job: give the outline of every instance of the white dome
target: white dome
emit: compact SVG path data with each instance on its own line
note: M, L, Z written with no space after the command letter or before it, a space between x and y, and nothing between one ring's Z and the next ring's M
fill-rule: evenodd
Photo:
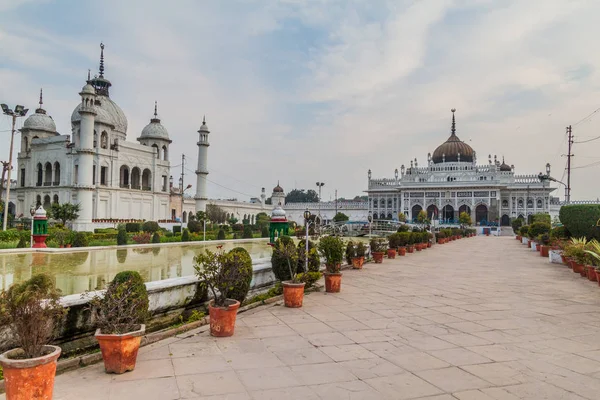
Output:
M55 123L52 118L48 115L46 113L43 109L39 108L36 112L28 117L25 121L23 125L23 129L38 130L56 133L56 127Z
M156 122L156 120L152 120L146 127L144 127L141 133L140 139L145 138L152 138L169 140L169 136L168 132L164 126L159 122L161 121Z
M45 209L41 206L35 211L35 213L34 217L41 218L39 217L44 217L44 219L47 215L47 213Z
M100 105L96 105L96 109L97 115L95 119L97 123L102 123L113 126L115 131L126 134L128 122L121 108L107 96L98 96L98 100L100 101ZM81 119L79 112L82 103L79 103L72 113L71 120L71 124L79 123Z
M273 218L277 217L278 218L285 218L286 216L286 212L282 209L281 205L279 205L274 209L272 210L271 217Z
M82 89L81 94L95 94L96 92L94 88L91 84L87 83Z

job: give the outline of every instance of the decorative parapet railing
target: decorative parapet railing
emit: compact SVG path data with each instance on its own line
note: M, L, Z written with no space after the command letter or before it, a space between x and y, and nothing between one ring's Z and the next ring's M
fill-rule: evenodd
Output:
M310 210L314 210L320 208L321 210L334 209L368 209L368 201L362 201L360 202L337 202L337 207L335 202L325 202L317 203L319 202L305 203L288 203L282 207L286 210L304 210L307 208Z
M515 175L514 179L514 183L522 183L520 184L527 183L541 183L540 179L539 179L538 175Z

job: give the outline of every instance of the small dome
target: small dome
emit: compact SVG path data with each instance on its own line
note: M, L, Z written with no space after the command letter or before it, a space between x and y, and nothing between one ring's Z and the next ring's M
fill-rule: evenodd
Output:
M24 121L23 125L23 129L35 130L39 130L54 133L56 133L56 125L52 118L46 114L46 111L39 107L35 112L35 113L31 115Z
M446 142L436 148L431 158L434 163L451 162L473 162L474 156L474 151L470 146L459 139L456 135L456 129L454 113L457 110L452 109L453 116L452 121L451 135Z
M286 214L286 213L281 206L282 205L278 205L277 207L272 210L271 216L271 220L274 221L287 221Z
M206 124L205 117L203 117L203 121L201 127L200 126L199 132L203 132L210 133L210 132Z
M508 172L512 171L512 167L506 164L505 165L504 158L502 162L502 163L499 168L501 172Z
M273 193L284 193L284 192L283 188L279 185L279 182L276 187L273 188Z
M137 139L139 140L147 138L158 139L166 140L170 142L168 131L166 129L161 123L161 121L158 117L157 112L157 103L155 102L154 114L154 118L151 119L149 124L142 129L141 136Z
M42 218L46 218L47 217L47 213L45 209L41 206L36 210L34 217L34 218L38 219Z
M91 84L87 83L82 89L81 94L90 94L95 95L96 93L95 89Z

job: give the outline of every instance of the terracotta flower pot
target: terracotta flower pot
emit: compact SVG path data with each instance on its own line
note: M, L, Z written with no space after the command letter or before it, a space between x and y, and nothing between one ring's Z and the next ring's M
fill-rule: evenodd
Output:
M406 247L399 247L397 251L399 256L405 256L406 254Z
M394 249L388 249L387 252L387 257L390 259L395 259L396 255L396 250Z
M105 367L105 371L108 373L122 374L135 369L138 351L141 343L141 338L145 332L145 325L141 324L140 329L136 331L123 334L102 334L99 328L96 332L95 336L100 346Z
M61 349L57 346L44 346L44 350L48 352L46 356L30 359L19 359L23 354L23 349L14 349L6 352L0 355L0 364L3 370L6 395L6 400L48 400L52 399L57 360L61 353Z
M432 244L431 242L428 242L426 247L429 248L431 248Z
M563 264L567 264L567 262L566 257L562 254L561 253L561 257Z
M421 251L422 249L422 245L423 244L419 243L415 245L415 247L417 251Z
M374 252L372 253L375 263L381 263L383 262L383 258L385 254L384 252Z
M600 270L595 270L596 275L596 279L598 282L599 287L600 285Z
M302 307L303 302L304 292L305 283L295 283L288 281L283 282L283 289L284 303L286 307L293 308L298 308Z
M237 311L240 305L239 301L231 299L227 299L226 307L214 307L214 301L209 302L210 332L211 336L220 337L228 337L233 335L235 326Z
M520 235L516 235L516 240L520 241L521 240L521 236Z
M540 245L540 255L543 257L549 257L549 252L550 246L546 245Z
M326 292L329 293L336 293L340 292L341 288L341 282L342 274L340 273L330 273L326 272L325 274L324 272L325 280Z
M364 264L364 257L356 257L352 258L352 263L353 269L362 269L362 268Z
M407 252L409 253L413 253L415 248L414 245L411 245L407 247Z
M586 269L586 273L588 280L592 281L596 281L597 279L595 271L595 267L590 265L586 265L585 267Z
M531 248L532 247L532 243L530 239L527 243L528 248Z

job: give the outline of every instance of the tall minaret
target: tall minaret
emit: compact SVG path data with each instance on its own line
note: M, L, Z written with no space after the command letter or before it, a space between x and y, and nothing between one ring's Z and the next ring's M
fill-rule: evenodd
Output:
M95 117L97 115L94 103L96 98L96 93L95 88L88 81L80 93L82 102L78 112L81 117L79 133L79 145L77 149L78 156L76 189L77 193L77 202L80 206L79 216L74 223L74 230L91 230L93 214L93 162L94 158L93 141Z
M209 143L208 137L210 132L207 126L204 117L203 119L202 125L199 130L199 141L197 142L198 148L198 167L196 171L197 178L195 199L196 203L196 212L201 211L206 211L206 205L208 200L206 186L206 181L208 173L207 163L207 159Z

